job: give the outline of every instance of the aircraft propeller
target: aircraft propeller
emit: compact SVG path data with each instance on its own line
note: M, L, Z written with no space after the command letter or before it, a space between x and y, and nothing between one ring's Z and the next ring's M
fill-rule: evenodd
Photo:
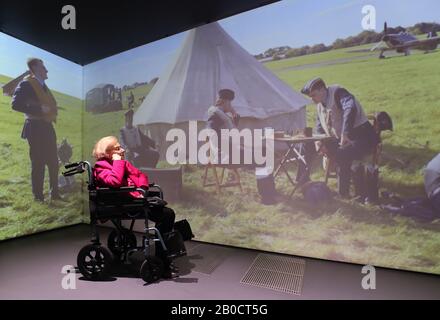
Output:
M374 46L370 49L370 51L374 51L378 48L382 46L385 42L384 39L387 34L388 30L387 26L387 22L384 22L384 27L383 34L384 34L381 39L381 41L380 41Z

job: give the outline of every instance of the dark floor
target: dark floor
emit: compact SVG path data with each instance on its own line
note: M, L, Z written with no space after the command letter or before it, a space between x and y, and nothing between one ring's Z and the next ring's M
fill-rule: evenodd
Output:
M69 264L75 266L77 253L89 240L89 226L79 225L12 240L0 242L0 299L190 299L254 299L258 300L267 299L440 299L440 276L377 268L376 273L376 290L363 290L361 286L362 277L361 266L306 258L306 264L302 294L294 295L242 284L240 281L259 252L235 248L225 248L214 245L189 241L186 246L189 252L197 246L203 246L214 250L221 247L226 256L222 263L210 274L194 271L192 260L196 258L190 254L176 262L181 266L182 276L173 280L165 280L145 286L143 281L132 274L122 272L116 273L112 281L96 282L81 280L81 274L76 273L76 290L66 290L62 288L62 280L65 275L61 273L62 267ZM197 259L209 259L200 255ZM106 228L103 233L109 233Z

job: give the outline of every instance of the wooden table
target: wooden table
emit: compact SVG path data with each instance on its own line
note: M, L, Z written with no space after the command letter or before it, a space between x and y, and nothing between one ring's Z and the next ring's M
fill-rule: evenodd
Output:
M281 170L285 173L289 181L294 187L290 195L291 197L300 185L300 183L296 183L291 177L286 166L287 163L295 161L302 161L306 167L305 174L308 170L308 164L303 154L301 154L301 150L297 150L296 146L299 144L310 142L324 141L332 138L331 136L323 135L314 135L311 137L307 137L300 135L292 136L288 136L286 135L282 137L273 137L274 142L285 142L288 146L288 150L284 154L281 159L281 161L274 171L274 178L278 175ZM303 180L299 177L299 182Z

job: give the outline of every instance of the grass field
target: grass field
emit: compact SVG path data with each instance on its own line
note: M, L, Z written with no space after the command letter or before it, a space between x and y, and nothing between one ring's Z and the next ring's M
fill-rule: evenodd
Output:
M24 120L24 114L11 110L11 98L0 94L0 133L0 148L2 156L0 160L0 240L37 232L62 226L78 223L83 220L82 211L81 180L78 176L77 191L69 195L67 203L56 202L50 205L34 203L30 182L30 160L28 154L28 146L27 141L20 138L22 128ZM64 136L73 146L73 159L78 159L81 155L81 113L82 103L79 99L56 92L53 92L59 106L63 108L59 112L59 116L55 127L59 144ZM47 198L48 182L48 174L46 169L45 189ZM10 79L0 75L0 83L7 83Z

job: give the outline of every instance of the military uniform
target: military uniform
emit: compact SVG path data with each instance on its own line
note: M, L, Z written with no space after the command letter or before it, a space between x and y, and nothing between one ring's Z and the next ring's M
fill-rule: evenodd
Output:
M34 77L27 77L18 85L13 95L12 104L12 109L21 112L25 113L25 120L21 136L23 139L27 139L29 146L29 154L31 162L31 175L32 191L35 199L42 201L44 200L43 190L45 166L47 165L49 172L50 193L52 198L59 198L58 179L58 172L59 168L57 151L56 134L52 122L56 122L57 112L56 102L47 86L41 81ZM43 105L50 109L43 113Z
M330 147L329 156L334 158L338 167L338 186L340 195L345 196L349 196L349 191L351 175L351 165L354 160L360 160L365 156L371 153L378 142L378 137L372 126L368 120L360 103L352 94L345 89L337 85L327 87L327 96L325 101L317 104L316 132L320 134L325 134L333 136L339 141L344 133L352 142L342 146ZM302 93L310 93L313 82L311 82L303 89ZM311 81L323 81L318 78Z

